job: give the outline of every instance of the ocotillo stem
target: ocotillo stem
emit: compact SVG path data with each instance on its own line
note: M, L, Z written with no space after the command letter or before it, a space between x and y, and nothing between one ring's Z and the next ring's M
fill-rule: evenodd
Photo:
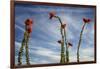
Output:
M70 62L69 61L69 53L67 44L66 35L66 31L64 27L64 33L65 39L66 51L66 63Z
M87 23L84 23L82 29L80 33L80 37L77 50L77 62L79 62L79 50L82 39L82 35L84 28L86 24Z
M61 25L60 31L61 31L62 40L61 47L61 58L60 62L63 63L65 63L65 57L64 50L65 52L64 48L65 50L64 45L64 36L62 28L62 22L60 18L61 17L56 16L54 17L58 18L59 21Z
M22 41L22 43L18 56L18 65L21 65L22 63L22 58L23 50L25 43L25 39L26 33L24 33L24 37Z
M29 56L28 45L29 37L29 33L27 33L27 37L26 46L26 62L28 66L30 64L29 60Z

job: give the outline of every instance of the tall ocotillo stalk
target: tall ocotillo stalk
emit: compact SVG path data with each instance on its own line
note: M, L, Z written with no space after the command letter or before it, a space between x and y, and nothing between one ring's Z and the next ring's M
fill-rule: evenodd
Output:
M64 43L65 43L63 31L62 25L63 25L61 20L60 17L56 16L54 17L57 18L59 21L61 26L60 29L62 39L60 40L62 41L61 44L61 58L60 63L65 63L65 55L64 50L65 52Z
M29 33L27 33L27 37L26 46L25 45L26 49L25 47L26 51L26 61L27 65L30 65L29 59L29 55L28 46L29 37Z
M69 52L68 47L68 43L66 41L66 63L70 62L69 61Z
M49 15L50 15L50 19L54 18L53 17L58 19L60 23L61 26L60 29L62 39L61 40L61 58L60 63L65 63L65 57L64 50L65 52L64 43L64 36L62 26L62 22L60 18L61 17L56 16L55 13L56 12L50 12Z
M82 39L82 36L86 23L88 23L92 20L84 18L83 17L84 24L83 24L81 32L80 31L80 36L77 49L77 62L80 62L79 57L79 51Z
M31 19L27 19L26 22L26 26L27 36L25 50L26 48L26 61L27 65L30 65L29 57L29 53L28 44L31 32L32 32L32 27L33 21Z
M64 35L65 39L66 51L66 63L70 62L69 61L69 54L67 41L66 37L67 39L66 34L66 24L63 24L62 26L64 30Z
M64 54L65 50L64 45L65 43L63 31L62 25L63 25L61 20L60 17L56 16L56 19L57 17L61 25L61 31L60 29L62 38L61 49L61 58L60 62L63 63L65 63L65 52Z
M24 37L22 41L22 44L20 50L18 54L18 65L21 65L22 63L22 58L23 50L25 43L26 32L25 34L24 32Z
M23 49L25 45L26 53L26 62L28 66L30 64L29 59L29 54L28 47L28 43L30 35L30 34L32 31L32 20L31 19L27 19L25 22L25 28L24 37L22 41L22 44L20 50L18 54L18 65L21 65L22 63L22 59Z

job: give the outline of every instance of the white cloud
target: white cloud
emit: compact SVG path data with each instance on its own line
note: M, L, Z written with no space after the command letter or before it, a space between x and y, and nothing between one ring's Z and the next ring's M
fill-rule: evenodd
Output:
M80 60L83 61L93 61L94 59L94 48L88 47L86 48L80 49Z
M58 36L60 38L61 37L60 32L59 28L58 30L59 26L59 22L58 21L53 23L49 23L48 21L43 18L41 18L42 22L41 21L37 21L39 22L34 26L37 26L35 27L39 29L37 30L39 30L46 34L50 36L52 36L53 40L54 38L57 39L58 39ZM48 22L45 24L43 23ZM51 22L53 21L51 20L50 20ZM37 34L37 35L41 36L38 34ZM43 36L42 34L41 37ZM41 27L42 26L44 27Z
M80 61L94 61L94 48L88 47L86 48L80 48ZM69 48L69 56L70 62L77 62L77 53L76 55L77 51L75 49L74 52L72 48Z
M60 53L53 51L51 49L43 48L42 47L37 47L37 48L35 46L36 50L32 50L30 52L40 56L46 57L48 60L45 59L41 59L41 57L40 58L41 60L43 60L43 61L39 61L39 60L37 60L37 63L38 61L41 63L43 63L43 61L46 61L47 63L56 63L60 61L60 55L59 55ZM37 59L39 59L39 57ZM36 59L36 58L35 58ZM35 62L36 63L36 62Z
M24 32L25 30L20 26L15 24L15 28L17 28Z

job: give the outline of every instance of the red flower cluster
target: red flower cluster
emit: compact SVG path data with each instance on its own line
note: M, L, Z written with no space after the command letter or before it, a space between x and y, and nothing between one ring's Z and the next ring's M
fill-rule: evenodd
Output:
M64 29L66 26L66 24L62 24L61 27Z
M92 20L89 19L83 18L84 23L88 23Z
M31 33L32 31L32 27L27 27L27 29L26 29L28 33Z
M53 10L53 12L50 12L49 15L50 16L49 19L52 19L55 15L56 14Z
M25 22L25 25L31 25L32 24L32 20L31 19L27 19Z
M33 32L32 31L32 27L33 21L31 19L27 19L25 22L26 27L26 31L29 33Z
M63 42L60 40L56 41L60 44Z
M69 41L68 43L68 47L72 47L73 46Z

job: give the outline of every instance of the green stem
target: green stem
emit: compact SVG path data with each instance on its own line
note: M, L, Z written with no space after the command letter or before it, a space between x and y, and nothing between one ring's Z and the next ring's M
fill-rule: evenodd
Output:
M64 37L62 32L62 28L61 27L61 32L62 38L61 49L61 61L59 62L64 63L65 63L65 59L64 50L65 49L64 46Z
M79 62L79 52L80 46L82 39L82 35L84 28L86 24L87 23L84 23L82 29L80 33L80 37L77 50L77 62Z
M62 38L61 49L61 58L60 63L65 63L65 57L64 50L65 52L64 43L64 36L62 27L60 29L60 30ZM61 25L62 26L62 22L60 18L61 17L56 16L54 17L58 18L59 21Z
M29 54L28 47L29 35L27 32L27 36L26 47L26 61L27 65L30 65L29 58Z
M66 31L64 27L64 33L65 39L66 51L66 63L70 62L69 61L69 53L68 49L66 36Z
M56 17L59 21L61 25L63 24L60 18L61 17L55 16L55 19Z
M18 65L21 65L22 63L22 58L23 50L25 43L25 36L26 34L24 32L24 37L22 41L22 44L20 50L18 54Z

